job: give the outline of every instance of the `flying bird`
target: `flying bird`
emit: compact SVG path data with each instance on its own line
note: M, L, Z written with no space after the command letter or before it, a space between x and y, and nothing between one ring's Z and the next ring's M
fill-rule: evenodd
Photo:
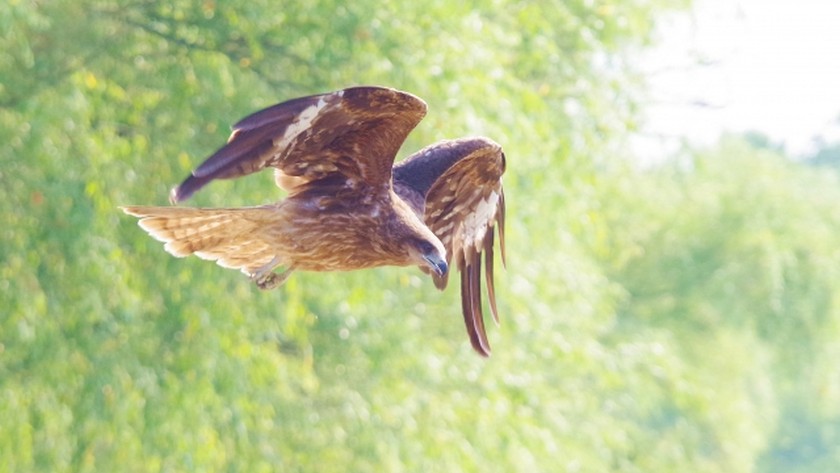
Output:
M290 100L257 112L237 122L227 143L207 159L170 193L171 204L181 203L214 179L232 179L273 167L276 185L288 192L287 198L272 204L240 208L204 208L136 206L121 207L124 212L140 218L139 225L153 237L165 243L165 249L175 257L194 255L246 273L262 290L280 286L293 271L345 271L389 265L400 266L416 265L432 277L437 289L445 289L453 261L460 274L462 312L472 347L483 357L491 354L482 311L482 258L487 296L493 318L498 323L493 274L496 232L504 264L504 197L501 177L505 169L505 156L499 144L487 138L473 137L443 141L424 148L395 165L395 156L408 135L426 114L426 102L408 93L383 87L357 87Z

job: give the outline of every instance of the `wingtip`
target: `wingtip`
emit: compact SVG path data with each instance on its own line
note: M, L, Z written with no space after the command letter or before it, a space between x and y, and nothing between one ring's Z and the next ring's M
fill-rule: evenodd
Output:
M170 203L175 205L188 199L212 179L206 176L198 177L192 174L184 180L181 184L171 189L169 196Z
M500 325L498 312L495 293L494 270L494 250L493 250L495 235L493 231L488 231L485 236L484 245L485 269L485 279L487 295L490 305L492 317L496 326L499 327Z
M478 348L474 346L474 349L481 357L486 358L490 358L492 354L492 351L490 347L486 345L483 345L479 348Z
M484 331L483 323L480 323L480 326L476 326L471 330L469 332L471 345L474 351L480 356L484 358L490 358L492 353L491 347Z
M175 205L181 201L186 199L183 197L179 191L180 187L181 186L176 186L171 189L169 195L169 200L170 204Z
M125 214L136 217L142 217L143 215L140 210L140 207L134 206L119 206L118 209L125 213Z
M461 272L462 310L465 323L469 338L474 351L484 358L490 358L491 350L484 323L481 305L480 277L481 267L481 260L476 258L479 254L475 253L473 258L468 258Z
M473 348L476 353L485 358L489 358L491 356L492 352L489 342L484 331L483 322L480 328L476 327L476 329L481 331L476 333L476 337L471 337L471 343Z

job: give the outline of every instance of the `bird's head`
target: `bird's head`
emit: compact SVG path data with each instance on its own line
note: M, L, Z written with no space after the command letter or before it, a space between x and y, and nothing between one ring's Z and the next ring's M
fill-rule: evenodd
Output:
M441 277L445 276L448 271L448 265L446 259L446 252L442 244L439 239L429 232L429 237L424 237L414 238L410 241L408 249L411 259L419 266L428 268L434 274Z
M415 264L422 268L426 268L433 274L444 279L448 273L447 252L442 242L422 221L408 205L405 201L393 194L393 203L395 207L397 218L391 221L397 224L391 227L394 231L394 239L400 242L403 249L408 251L409 264Z

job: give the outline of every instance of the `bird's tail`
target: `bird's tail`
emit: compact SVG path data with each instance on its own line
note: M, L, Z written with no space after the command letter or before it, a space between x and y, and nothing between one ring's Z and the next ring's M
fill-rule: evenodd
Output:
M283 263L276 251L276 247L267 236L265 230L272 218L277 216L270 207L256 207L229 209L135 206L121 207L125 213L140 218L139 225L157 240L164 242L166 251L177 257L184 257L193 254L204 259L216 261L220 266L239 269L248 274L270 271L275 266Z

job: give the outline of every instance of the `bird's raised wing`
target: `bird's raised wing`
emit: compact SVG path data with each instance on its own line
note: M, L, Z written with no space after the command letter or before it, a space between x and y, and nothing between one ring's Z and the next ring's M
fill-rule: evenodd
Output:
M481 300L481 280L482 252L484 256L484 276L493 319L498 323L493 274L495 231L498 233L503 265L505 261L504 242L504 221L505 207L501 177L505 170L505 157L500 146L487 138L465 138L436 144L421 150L400 163L393 169L396 189L406 185L415 193L425 197L422 213L426 224L442 242L447 251L447 263L455 261L461 277L462 311L472 346L480 355L489 356L490 348L484 325ZM442 290L448 282L448 272L444 277L433 275L436 286ZM406 200L412 203L411 192L404 192Z
M300 98L275 105L246 117L233 126L233 131L227 143L204 162L181 184L172 190L171 199L173 203L185 200L212 180L235 178L271 167L277 168L279 184L282 177L291 176L299 184L338 174L350 180L363 181L369 184L383 184L389 181L394 158L406 137L426 113L426 102L410 94L392 89L379 87L354 87L331 93Z

